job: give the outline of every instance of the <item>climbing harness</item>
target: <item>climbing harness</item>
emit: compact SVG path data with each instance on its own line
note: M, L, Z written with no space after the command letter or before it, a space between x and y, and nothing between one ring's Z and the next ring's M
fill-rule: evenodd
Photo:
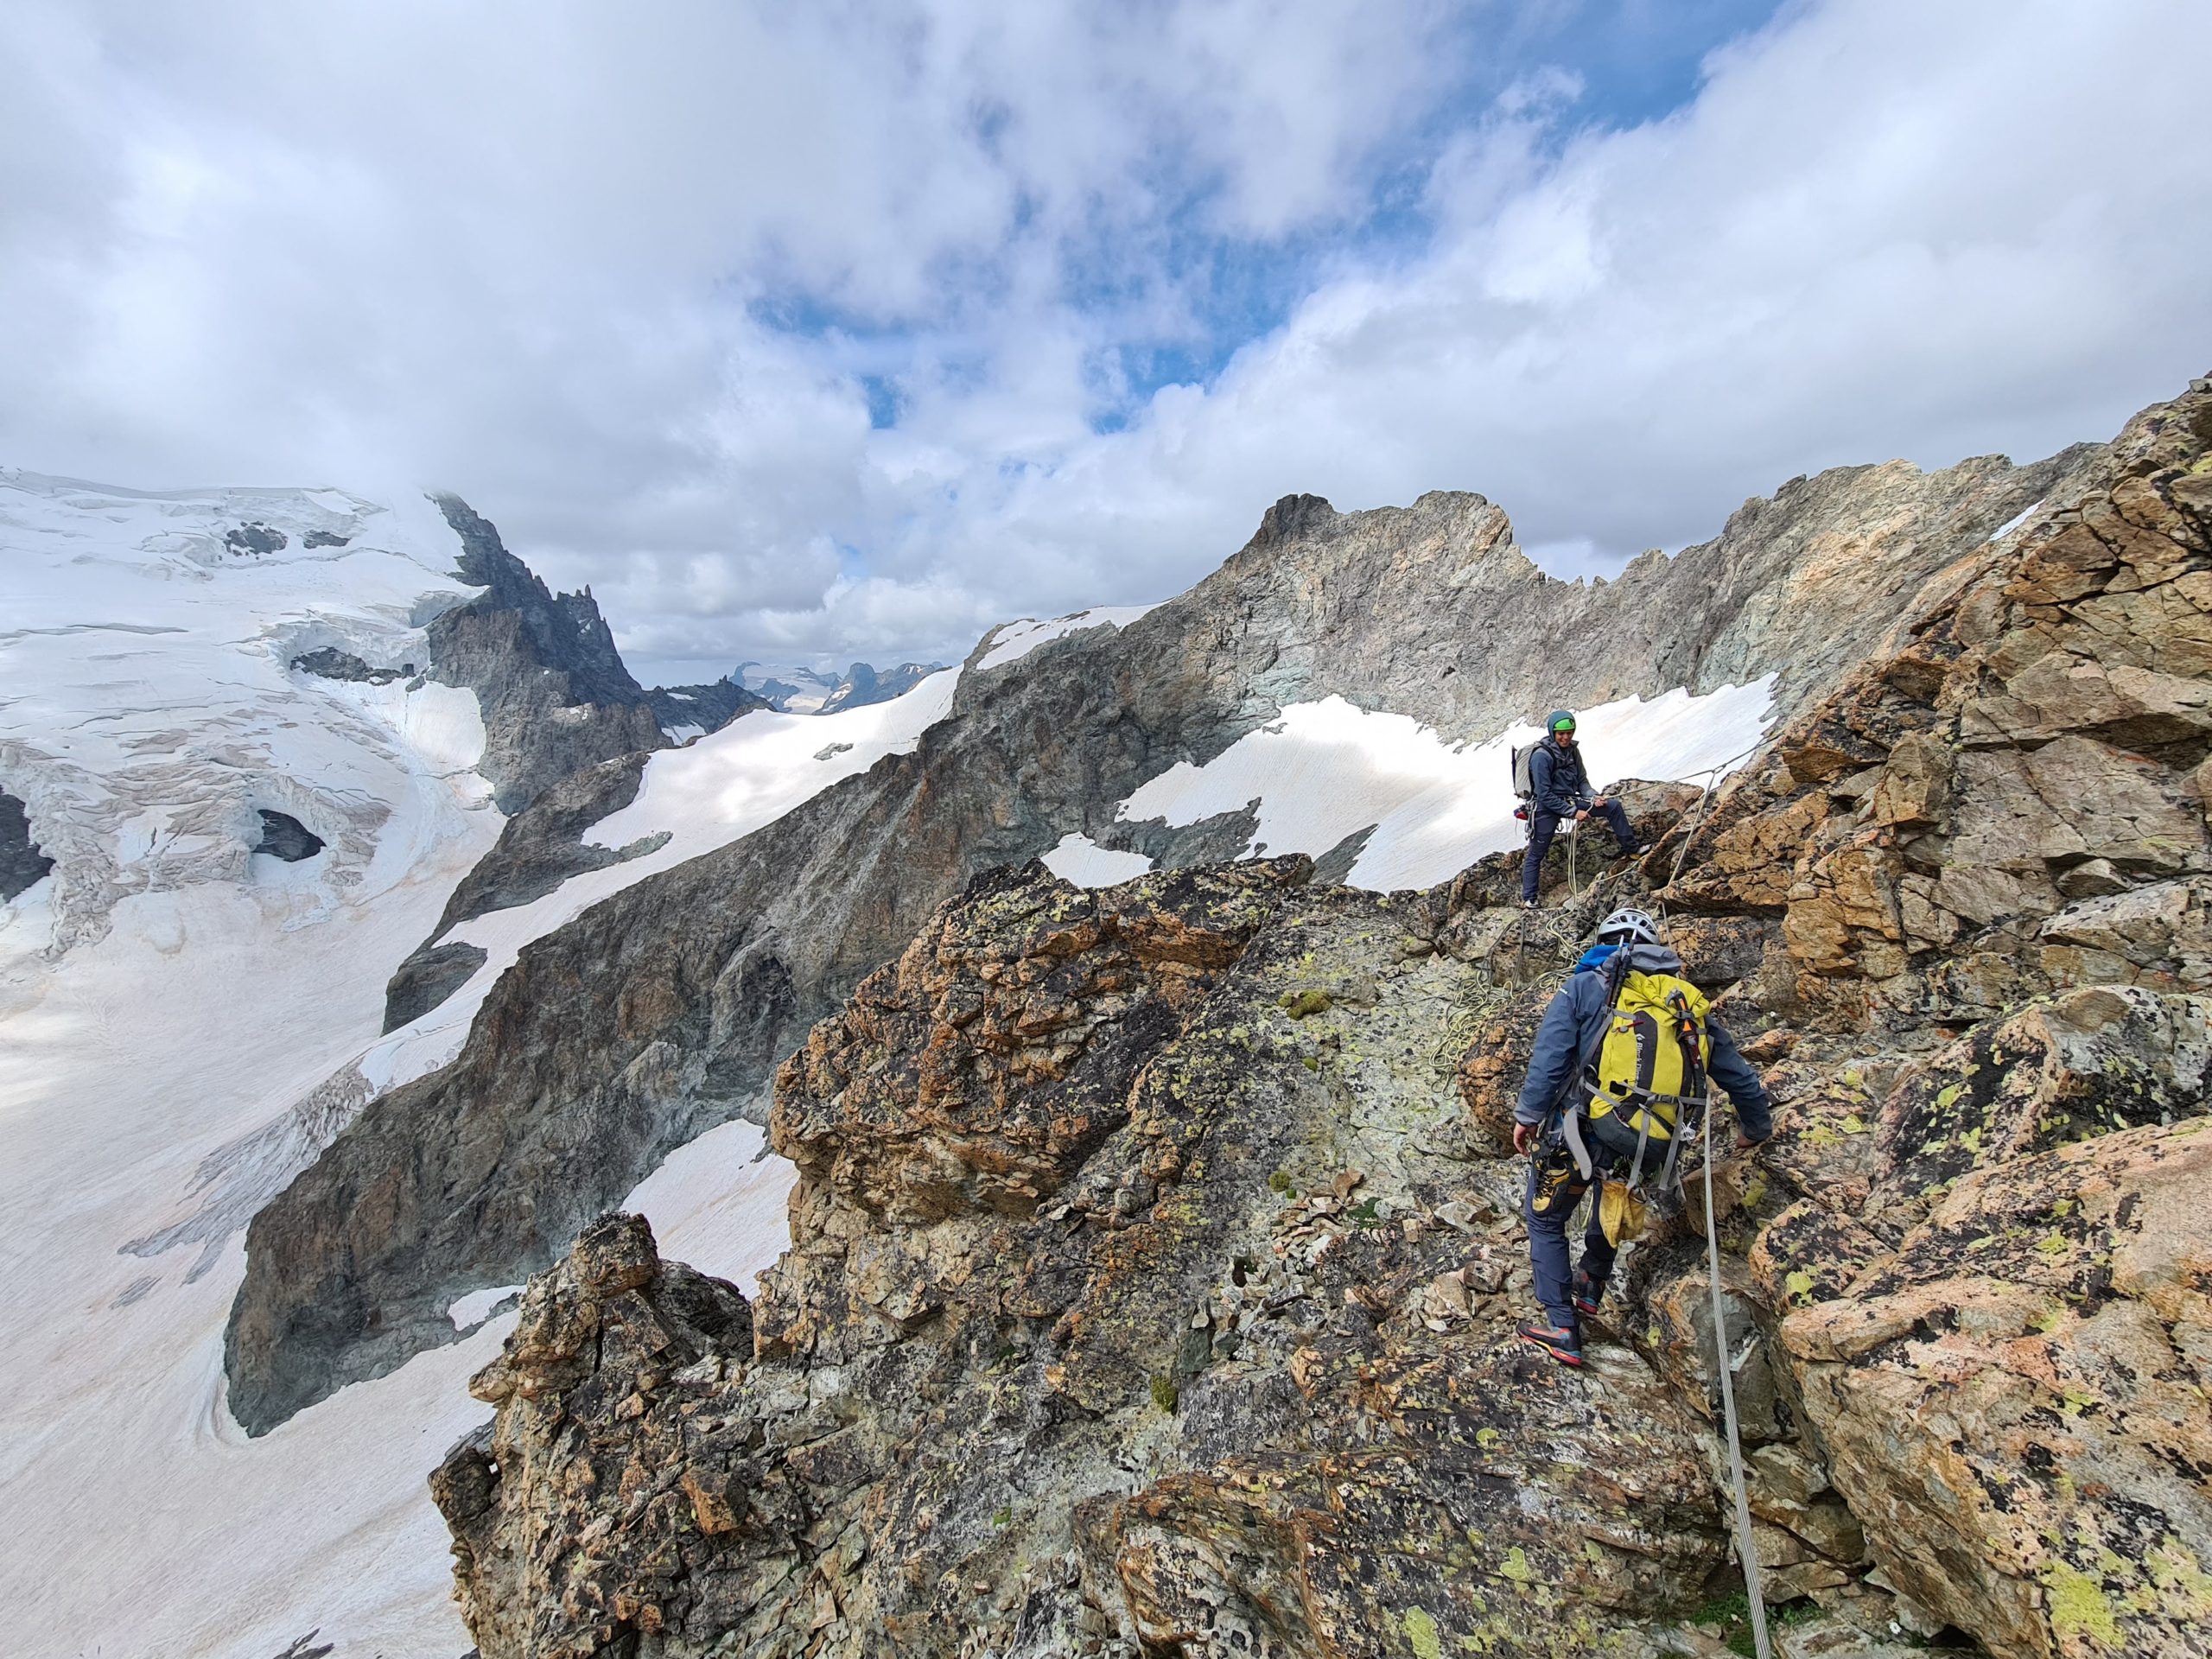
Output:
M1726 1336L1717 1222L1715 1218L1713 1184L1712 1113L1707 1112L1704 1128L1704 1219L1708 1244L1709 1281L1715 1357L1720 1387L1732 1485L1737 1552L1744 1573L1757 1659L1770 1659L1771 1652L1766 1624L1760 1569L1752 1529Z

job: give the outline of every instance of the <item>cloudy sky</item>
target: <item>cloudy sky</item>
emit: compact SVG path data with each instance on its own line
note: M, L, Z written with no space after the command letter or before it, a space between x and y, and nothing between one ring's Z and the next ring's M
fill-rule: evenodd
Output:
M592 584L643 677L698 678L740 661L955 657L992 620L1165 597L1234 551L1276 496L1312 490L1351 510L1469 487L1503 503L1541 562L1570 574L1710 536L1743 497L1840 461L2049 452L2212 369L2212 129L2202 108L2212 10L2200 0L639 0L8 1L0 76L0 462L138 486L239 481L459 489L554 582Z

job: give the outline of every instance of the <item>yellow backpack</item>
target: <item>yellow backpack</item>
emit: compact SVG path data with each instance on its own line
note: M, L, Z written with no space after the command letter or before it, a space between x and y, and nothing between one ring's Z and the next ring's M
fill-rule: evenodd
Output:
M1628 971L1614 998L1608 1025L1584 1077L1590 1094L1585 1114L1593 1121L1611 1116L1642 1141L1670 1140L1685 1120L1685 1109L1700 1109L1707 1098L1707 1073L1711 1042L1706 1028L1709 1001L1693 984L1673 975Z

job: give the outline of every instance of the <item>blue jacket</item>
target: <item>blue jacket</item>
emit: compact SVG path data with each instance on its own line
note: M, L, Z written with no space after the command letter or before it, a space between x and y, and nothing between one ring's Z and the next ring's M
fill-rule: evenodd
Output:
M1539 742L1530 757L1530 781L1534 808L1558 817L1571 817L1576 810L1588 808L1594 799L1579 746L1562 747L1548 734Z
M1582 1057L1606 1023L1610 1012L1602 967L1618 947L1602 944L1585 952L1567 983L1554 998L1540 1026L1530 1066L1514 1114L1518 1123L1540 1126L1549 1119L1580 1067ZM1709 1039L1708 1075L1732 1098L1741 1130L1755 1141L1767 1139L1772 1129L1770 1100L1758 1075L1717 1020L1708 1016L1706 1023ZM1683 967L1678 954L1660 945L1632 945L1631 965L1639 971L1679 974Z

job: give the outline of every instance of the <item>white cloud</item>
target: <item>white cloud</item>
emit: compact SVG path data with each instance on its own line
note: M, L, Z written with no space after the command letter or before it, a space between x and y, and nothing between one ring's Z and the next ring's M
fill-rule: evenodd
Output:
M1281 493L1308 488L1357 508L1446 486L1478 488L1513 511L1524 538L1591 563L1710 533L1741 497L1834 461L2041 451L2094 435L2212 361L2212 147L2190 72L2212 49L2212 10L2161 2L1805 4L1713 58L1695 102L1657 123L1614 130L1529 9L1249 0L1065 8L928 0L762 10L699 3L199 5L17 0L0 78L0 453L10 463L148 486L207 480L457 487L556 581L591 582L642 667L781 654L950 652L1000 616L1158 598L1210 569ZM1117 432L1090 430L1126 342L1211 345L1219 260L1310 272L1309 292L1206 385L1161 389ZM1412 188L1427 235L1308 255ZM898 423L873 430L867 376L887 377Z

